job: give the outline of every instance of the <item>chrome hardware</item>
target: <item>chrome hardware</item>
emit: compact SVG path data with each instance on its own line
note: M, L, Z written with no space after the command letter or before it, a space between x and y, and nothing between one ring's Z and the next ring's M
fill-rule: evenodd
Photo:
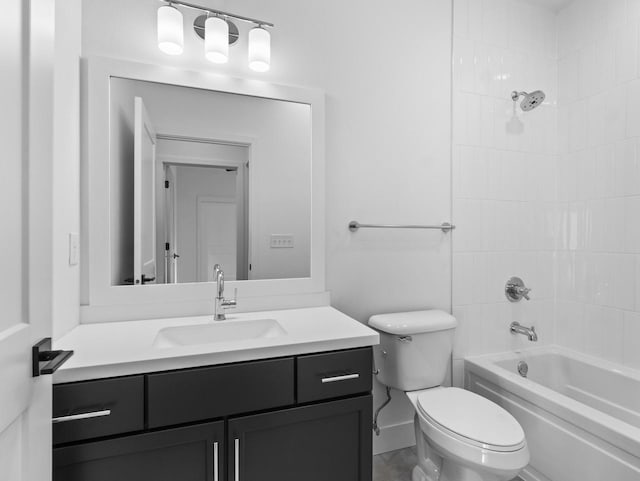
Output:
M87 419L91 419L99 417L105 417L111 415L111 410L108 409L104 410L90 412L75 414L71 415L55 417L51 420L53 424L72 421L79 420Z
M406 336L398 336L397 338L400 342L407 343L412 342L412 336L408 335Z
M372 373L375 377L376 376L380 373L380 370L378 369L374 369Z
M513 334L522 334L527 336L528 340L534 342L538 340L538 337L534 327L529 328L522 326L519 322L515 321L510 324L510 332Z
M214 465L213 469L214 471L214 481L218 481L219 477L219 455L218 442L214 442L213 444L214 452L214 461L213 459Z
M233 308L237 306L237 288L234 290L234 299L224 299L224 272L219 264L215 264L214 269L214 278L216 282L216 295L214 303L214 320L217 321L225 320L226 316L224 312L225 309Z
M356 221L351 221L348 225L349 231L354 232L361 228L378 228L401 229L437 229L442 230L442 232L446 233L456 228L456 226L446 222L439 225L405 225L383 224L363 224Z
M321 382L324 383L328 383L341 381L360 378L358 373L353 373L355 374L349 374L337 376L332 377L322 378Z
M273 23L244 16L238 15L208 7L190 3L182 0L169 0L168 4L175 4L183 6L187 8L193 9L210 13L214 16L222 17L226 19L231 18L235 20L262 26L270 27L274 27Z
M530 301L529 293L531 292L531 289L526 287L524 283L521 278L517 277L512 277L505 283L505 295L510 302L518 302L523 298Z
M239 455L240 449L240 442L239 438L235 438L234 445L234 475L235 481L239 481L240 479L239 471L240 461Z
M524 361L520 361L517 366L517 370L518 372L521 376L526 378L528 373L528 366L526 362Z

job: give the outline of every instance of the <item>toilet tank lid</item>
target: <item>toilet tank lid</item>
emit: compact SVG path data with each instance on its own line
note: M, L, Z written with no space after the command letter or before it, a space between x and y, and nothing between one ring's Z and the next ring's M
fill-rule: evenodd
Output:
M368 323L373 328L386 333L397 335L408 335L452 329L457 326L457 320L450 314L441 310L433 310L413 311L409 312L382 314L371 316Z

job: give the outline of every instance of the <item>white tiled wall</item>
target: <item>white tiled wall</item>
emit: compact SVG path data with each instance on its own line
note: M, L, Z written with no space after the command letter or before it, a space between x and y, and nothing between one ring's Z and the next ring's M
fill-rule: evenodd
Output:
M454 122L453 209L457 228L453 248L453 311L460 321L454 353L454 377L460 382L461 359L467 355L499 351L528 343L523 337L508 334L508 324L515 319L536 326L542 343L553 342L640 369L640 134L640 0L576 0L557 14L521 1L493 0L454 0ZM513 109L508 92L515 90L543 90L548 94L545 105L528 113ZM533 290L532 301L510 305L503 296L504 281L511 275L520 275Z
M558 278L557 327L558 342L581 351L640 368L640 240L640 163L638 143L640 134L640 97L639 44L640 0L598 0L589 2L577 1L558 14L559 90L559 126L558 201L562 211L564 236L558 252Z
M454 0L453 97L453 216L458 228L454 234L453 255L453 310L459 321L454 349L454 382L460 384L462 358L468 355L505 350L530 343L522 336L514 336L509 333L509 324L516 319L526 325L536 325L541 343L554 342L554 276L555 256L562 218L557 202L557 116L558 76L556 15L550 11L518 0ZM514 107L510 91L532 91L545 90L547 97L544 105L528 113ZM513 275L519 276L533 289L531 301L512 304L505 299L504 284Z

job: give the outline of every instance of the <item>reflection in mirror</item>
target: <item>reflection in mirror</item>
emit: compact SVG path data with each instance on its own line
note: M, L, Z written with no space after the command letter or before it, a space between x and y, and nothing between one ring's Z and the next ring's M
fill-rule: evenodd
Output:
M311 185L311 109L305 104L112 77L110 83L111 104L110 131L111 276L113 285L204 282L213 280L213 266L221 263L227 280L276 279L310 277Z

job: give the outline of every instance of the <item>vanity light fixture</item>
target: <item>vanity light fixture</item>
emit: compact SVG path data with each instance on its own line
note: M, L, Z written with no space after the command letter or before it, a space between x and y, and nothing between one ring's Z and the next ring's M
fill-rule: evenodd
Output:
M171 4L160 7L157 12L157 28L158 46L160 50L169 55L177 55L182 54L184 45L183 24L183 16L181 12L175 8Z
M208 17L205 22L205 36L204 40L205 50L205 57L212 62L221 64L228 62L229 48L229 25L225 20L219 17Z
M204 40L205 57L215 63L226 63L229 58L229 46L234 44L239 38L239 30L233 21L239 21L255 25L248 33L248 67L257 72L265 72L270 69L271 57L271 35L267 28L274 28L273 24L265 21L233 14L185 2L181 0L168 0L166 5L161 6L158 10L158 47L164 52L171 55L177 55L182 53L184 44L183 31L183 16L176 6L198 10L204 13L196 18L193 25L195 33Z
M270 56L271 52L270 43L270 33L260 25L250 30L249 35L248 56L249 68L258 72L267 72L270 68Z

